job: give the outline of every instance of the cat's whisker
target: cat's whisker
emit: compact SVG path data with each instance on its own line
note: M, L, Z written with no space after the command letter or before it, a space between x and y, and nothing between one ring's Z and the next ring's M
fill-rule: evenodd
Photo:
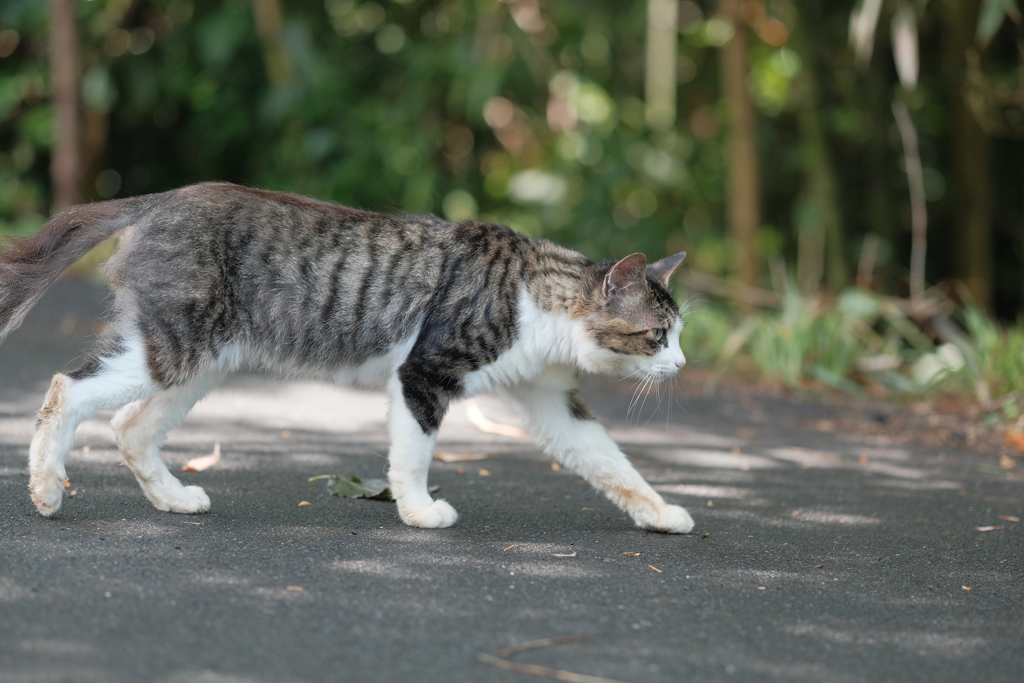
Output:
M680 306L679 311L680 316L681 316L695 306L704 302L704 298L699 295L694 295L689 298Z
M628 420L633 410L637 403L642 384L642 378L634 384L633 391L630 401L627 407L626 416Z
M650 384L653 388L656 396L660 396L658 384L652 371L650 375L651 379ZM645 395L642 403L640 405L640 410L637 414L637 423L639 426L640 420L640 414L643 413L643 408L647 401L647 396L651 395L649 390L646 397ZM645 427L654 419L654 413L651 413L650 417L643 423ZM660 409L660 398L658 398L658 409Z
M666 427L665 429L667 435L671 419L671 415L672 401L669 401L667 405L666 418Z
M622 377L619 381L622 381L630 378L645 370L644 368L641 368L637 370Z
M637 411L636 416L637 420L636 425L639 426L639 421L642 415L643 409L646 403L647 398L649 395L651 386L654 382L654 371L652 370L645 376L644 383L644 392L641 403Z
M680 409L689 412L689 407L684 391L681 379L677 373L673 380L676 389L673 392L673 400ZM684 403L679 403L681 398Z
M647 375L637 380L634 386L634 392L627 410L627 418L629 417L632 411L636 406L640 399L642 393L645 387L646 381L650 371L644 368L642 368L636 372L640 372L643 371L648 373Z
M641 377L635 384L633 393L629 404L626 413L627 421L630 416L639 399L639 397L643 384L643 380Z

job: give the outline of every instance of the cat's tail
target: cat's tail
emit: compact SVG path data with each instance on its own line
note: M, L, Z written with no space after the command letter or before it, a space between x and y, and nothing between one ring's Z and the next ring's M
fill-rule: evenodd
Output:
M53 217L32 236L14 239L5 249L0 250L0 343L23 322L24 318L45 292L71 265L98 244L130 225L136 212L131 210L137 202L135 197L72 207Z

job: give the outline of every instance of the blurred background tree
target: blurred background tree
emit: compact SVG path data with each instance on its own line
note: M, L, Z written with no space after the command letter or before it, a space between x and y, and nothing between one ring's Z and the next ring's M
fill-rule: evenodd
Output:
M687 249L690 269L778 292L791 277L805 293L840 290L852 283L905 297L910 291L912 206L905 146L891 103L902 102L914 127L927 220L925 286L963 281L978 302L1010 320L1024 308L1024 36L1013 0L870 0L836 3L825 0L652 0L640 4L608 0L132 0L5 0L0 6L0 233L23 234L35 230L50 211L70 203L158 191L213 178L318 196L363 208L437 213L451 220L480 218L560 241L597 259L642 250L652 257ZM911 17L918 72L913 89L900 84L900 17Z

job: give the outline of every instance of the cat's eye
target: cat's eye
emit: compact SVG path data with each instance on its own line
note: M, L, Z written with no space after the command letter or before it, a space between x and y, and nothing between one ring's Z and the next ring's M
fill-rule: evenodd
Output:
M652 335L656 341L661 341L665 334L666 330L662 328L659 328L652 330Z

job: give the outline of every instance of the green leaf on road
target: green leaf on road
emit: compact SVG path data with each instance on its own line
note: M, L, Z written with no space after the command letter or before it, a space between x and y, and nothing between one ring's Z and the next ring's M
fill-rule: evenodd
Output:
M362 479L356 476L335 474L320 475L309 478L308 483L323 479L327 479L327 489L331 495L349 498L361 498L373 500L394 501L387 481L382 479ZM435 486L428 489L431 494L438 492L440 487Z
M320 479L327 479L327 489L333 495L349 498L362 498L389 501L393 500L391 494L388 482L381 479L370 479L364 480L354 476L334 474L335 475L321 475L312 477L307 481L311 483Z

